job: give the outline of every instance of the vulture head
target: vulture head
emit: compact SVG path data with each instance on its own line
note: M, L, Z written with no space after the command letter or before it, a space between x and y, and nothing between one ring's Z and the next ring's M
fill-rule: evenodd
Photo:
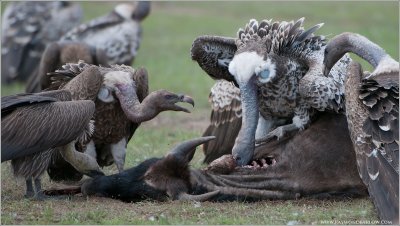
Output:
M125 19L130 19L134 20L141 21L150 13L150 2L146 1L139 1L129 4L125 3L119 4L114 8L114 10L117 14Z
M125 114L131 121L136 123L149 120L155 117L159 113L163 111L181 111L190 113L190 111L176 104L182 102L190 103L194 107L194 100L189 96L181 94L177 94L164 90L158 90L151 93L139 103L132 100L138 100L138 98L136 82L132 78L132 74L124 71L113 71L105 74L103 84L98 93L98 98L102 101L108 103L118 100ZM143 69L139 69L136 73L148 73Z
M137 166L114 175L106 176L101 176L88 180L81 186L81 190L84 195L94 195L115 198L125 201L137 201L149 198L159 200L164 200L168 197L174 200L192 200L201 201L206 200L218 194L218 190L199 195L190 195L191 190L189 162L192 160L196 147L209 141L216 137L211 136L193 139L179 144L174 148L163 158L152 158L145 161Z

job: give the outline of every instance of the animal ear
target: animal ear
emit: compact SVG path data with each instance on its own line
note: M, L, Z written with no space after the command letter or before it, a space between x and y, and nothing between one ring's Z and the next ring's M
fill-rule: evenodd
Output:
M181 160L186 163L189 163L192 159L193 158L196 147L209 141L215 139L215 136L207 136L209 137L204 137L198 138L183 142L179 144L174 148L171 150L167 156L172 156L177 159Z
M148 73L146 69L142 67L138 69L137 69L133 75L133 80L135 81L137 90L136 92L140 102L142 102L145 97L149 94L148 85Z
M150 11L151 6L149 1L140 1L136 3L132 18L136 20L141 21L145 18L146 18Z
M215 79L223 79L235 82L234 78L229 72L228 68L231 61L232 60L237 49L234 38L223 37L213 36L200 36L193 42L191 50L191 54L192 60L197 61L200 67L210 76Z
M52 44L48 45L43 54L40 62L39 69L39 74L38 74L40 81L41 89L45 89L49 87L51 85L51 81L50 77L46 74L54 71L59 68L56 68L60 61L61 46L57 43L50 43Z

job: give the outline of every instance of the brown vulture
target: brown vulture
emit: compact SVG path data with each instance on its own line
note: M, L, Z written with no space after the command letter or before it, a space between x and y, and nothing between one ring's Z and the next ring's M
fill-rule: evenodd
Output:
M321 72L323 57L326 41L324 36L312 34L323 25L318 24L305 31L303 27L304 17L296 21L278 22L270 20L257 21L253 19L242 29L238 31L237 38L206 36L199 37L194 41L191 51L192 58L212 77L216 79L223 79L234 82L240 90L242 109L242 125L232 150L235 159L239 165L246 165L252 158L254 151L256 139L265 139L269 140L274 137L281 138L288 132L301 130L307 127L311 122L312 116L318 111L325 111L342 112L344 105L344 78L350 58L346 55L335 66L327 78Z
M80 147L80 150L96 158L100 166L108 166L115 162L119 172L123 171L125 161L126 149L128 143L141 122L147 121L152 119L163 111L177 111L190 112L185 108L175 104L179 102L184 102L189 103L194 106L194 102L192 98L186 95L172 93L166 90L159 90L149 93L148 90L148 77L147 72L144 68L136 69L123 65L113 65L110 67L104 67L87 64L83 62L75 64L70 63L63 66L63 69L48 74L48 79L53 82L48 89L58 89L67 90L71 92L73 100L92 100L95 104L94 122L95 126L94 132L90 139ZM65 175L65 166L61 163L63 159L55 159L48 172L51 178L58 180L71 179L69 175Z
M62 35L80 23L83 16L83 12L78 2L58 1L27 1L25 2L10 2L4 11L2 19L2 45L1 62L2 66L1 71L2 83L9 83L18 80L25 81L30 77L36 77L40 58L46 46L50 43L59 40Z
M348 52L354 53L366 60L375 68L372 72L363 72L360 64L355 62L350 65L345 86L346 114L350 133L356 154L359 174L366 186L378 212L380 218L395 224L399 224L399 99L399 63L392 58L380 47L362 35L351 33L342 33L331 40L325 48L324 69L324 74L327 75L338 59Z
M12 165L15 176L23 176L26 180L26 196L31 197L42 198L40 181L40 177L47 168L53 155L57 152L80 172L91 176L103 174L95 159L85 154L75 151L75 142L84 142L93 132L93 122L90 121L95 111L95 106L93 101L87 100L72 100L70 92L65 90L28 94L20 94L2 97L1 100L2 117L1 124L1 162L12 160ZM32 186L32 180L35 180L35 193Z

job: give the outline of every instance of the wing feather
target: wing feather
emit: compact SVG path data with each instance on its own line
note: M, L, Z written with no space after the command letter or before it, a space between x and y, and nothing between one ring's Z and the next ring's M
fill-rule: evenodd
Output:
M1 137L2 141L1 146L2 162L32 154L37 152L46 150L55 147L65 145L74 140L83 132L93 115L95 108L94 101L64 101L45 103L34 103L18 108L8 115L2 118L2 124Z
M241 111L240 90L230 82L222 80L218 80L216 84L212 87L209 100L211 102L212 108L210 124L202 136L215 136L217 138L203 145L203 149L205 156L204 162L209 163L225 154L230 154L236 138L240 130L242 121L241 116Z
M231 61L237 49L234 38L223 37L213 36L200 36L193 42L191 50L191 54L192 60L197 61L200 67L210 76L215 79L223 79L235 82L234 77L230 74L228 69L230 61Z

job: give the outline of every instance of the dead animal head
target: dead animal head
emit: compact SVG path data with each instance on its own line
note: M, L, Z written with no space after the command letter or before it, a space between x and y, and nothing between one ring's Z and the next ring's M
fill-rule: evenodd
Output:
M178 145L173 149L163 158L154 158L146 160L137 166L114 175L106 176L101 176L87 181L82 185L81 190L84 195L94 195L114 198L124 201L137 201L149 198L157 200L164 200L169 197L175 200L197 200L199 201L206 200L217 194L219 191L213 191L205 194L197 195L190 195L191 189L189 163L193 157L195 150L197 146L215 138L216 137L203 137L184 142Z

